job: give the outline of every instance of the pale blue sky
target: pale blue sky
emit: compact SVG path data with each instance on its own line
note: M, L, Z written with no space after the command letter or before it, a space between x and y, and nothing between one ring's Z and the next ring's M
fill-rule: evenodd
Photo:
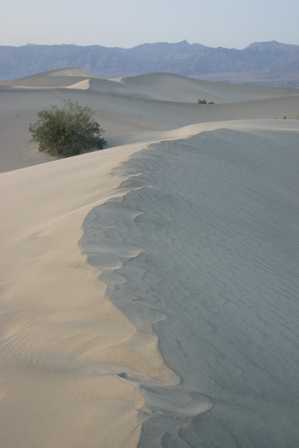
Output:
M127 0L4 0L1 9L0 44L49 43L68 43L131 46L145 42L167 41L171 42L187 40L213 46L243 47L254 41L275 40L292 43L299 43L299 0Z

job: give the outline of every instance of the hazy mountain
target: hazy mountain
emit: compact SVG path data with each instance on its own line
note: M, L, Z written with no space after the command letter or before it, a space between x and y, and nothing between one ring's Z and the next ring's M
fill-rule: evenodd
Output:
M220 79L246 81L259 81L263 82L299 84L299 45L283 44L275 41L258 43L254 43L243 49L213 48L198 44L191 44L186 41L176 43L163 43L145 44L127 49L115 47L64 45L27 45L19 47L7 46L0 46L0 79L10 79L23 77L36 73L58 68L69 67L78 67L96 75L111 76L133 75L151 72L168 72L211 79Z

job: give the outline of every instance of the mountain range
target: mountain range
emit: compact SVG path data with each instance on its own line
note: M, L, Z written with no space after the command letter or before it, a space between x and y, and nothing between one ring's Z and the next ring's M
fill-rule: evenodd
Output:
M155 72L168 72L206 79L210 79L243 82L255 82L299 86L299 45L284 44L276 41L254 43L243 49L236 49L219 47L214 48L199 44L183 41L176 43L147 43L131 48L107 47L96 45L90 46L68 45L40 45L30 44L22 46L0 46L0 79L15 79L50 70L67 67L77 67L96 75L111 77L134 75Z

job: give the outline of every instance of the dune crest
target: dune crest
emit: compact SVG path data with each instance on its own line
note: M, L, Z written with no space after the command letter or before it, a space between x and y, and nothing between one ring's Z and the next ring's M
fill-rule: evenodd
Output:
M78 90L88 90L90 87L90 81L89 79L85 79L83 80L78 82L70 85L65 88L71 89Z
M138 336L135 328L127 319L107 298L105 285L97 278L98 273L86 263L78 245L83 220L91 208L107 200L121 179L109 173L144 145L135 145L42 165L0 175L1 190L9 188L9 199L4 202L0 241L1 251L6 254L1 263L1 321L0 344L1 386L0 413L0 446L37 446L62 447L137 446L141 422L139 412L143 405L143 398L137 385L124 379L129 371L138 378L151 377L153 382L169 382L173 375L165 366L157 348L157 338L150 331ZM12 421L18 421L17 428Z

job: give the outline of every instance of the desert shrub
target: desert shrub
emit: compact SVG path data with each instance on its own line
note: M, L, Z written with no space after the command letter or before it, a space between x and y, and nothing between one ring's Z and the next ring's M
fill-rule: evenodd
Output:
M89 107L83 106L76 102L66 101L62 107L53 106L46 110L39 112L37 121L30 125L29 129L33 139L39 146L39 150L46 152L54 156L68 157L104 148L106 141L102 138L103 130L101 126L95 121L93 112Z
M206 99L198 99L198 102L196 102L200 105L207 105L210 104L208 105L216 104L212 101L208 102Z

